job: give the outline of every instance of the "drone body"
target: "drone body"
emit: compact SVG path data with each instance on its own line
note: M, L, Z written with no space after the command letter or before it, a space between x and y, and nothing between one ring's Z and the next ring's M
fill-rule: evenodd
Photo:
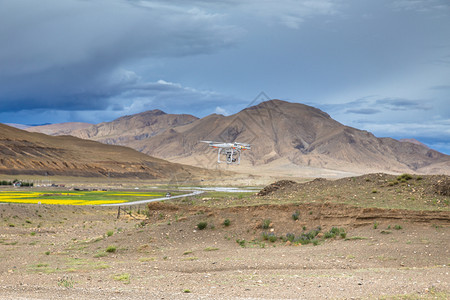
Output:
M251 146L250 144L238 143L236 142L232 143L228 143L209 141L200 141L209 144L209 146L213 148L218 149L218 163L226 162L228 164L240 164L240 156L242 151L247 150L251 150ZM225 156L225 161L221 161L221 155Z

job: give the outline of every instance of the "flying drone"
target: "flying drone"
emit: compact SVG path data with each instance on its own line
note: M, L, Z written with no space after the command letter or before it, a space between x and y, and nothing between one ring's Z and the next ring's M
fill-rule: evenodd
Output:
M222 163L221 159L221 155L225 156L225 162L228 164L240 164L240 156L242 151L247 150L251 150L251 145L249 144L240 143L236 142L232 143L228 143L209 141L199 141L201 142L209 144L209 146L213 148L218 149L218 163Z

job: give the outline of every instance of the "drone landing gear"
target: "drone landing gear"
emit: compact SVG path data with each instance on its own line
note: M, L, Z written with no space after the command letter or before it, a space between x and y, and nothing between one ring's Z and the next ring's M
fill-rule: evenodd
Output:
M218 150L218 163L222 163L223 161L220 160L220 158L221 154L225 156L225 162L228 164L240 164L240 157L241 151L237 149L225 149L225 151L223 153L222 150L224 149L220 148Z

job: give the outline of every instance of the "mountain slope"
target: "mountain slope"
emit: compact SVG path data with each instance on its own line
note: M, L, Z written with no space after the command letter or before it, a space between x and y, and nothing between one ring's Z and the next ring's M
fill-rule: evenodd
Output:
M79 122L68 122L64 123L52 124L48 125L34 126L24 128L20 128L18 129L23 129L29 132L34 132L43 133L49 135L70 135L73 131L87 128L93 125L94 124Z
M147 154L175 162L210 168L217 168L217 153L199 140L210 140L226 142L234 141L252 144L252 151L246 151L243 155L240 166L234 167L236 171L255 173L276 173L289 176L340 176L373 172L389 172L402 173L406 172L433 173L450 173L450 156L435 151L421 144L407 141L402 142L388 138L378 138L369 132L346 126L334 120L325 112L310 106L278 100L270 100L245 109L236 114L229 116L213 114L201 119L186 115L169 115L157 110L120 118L112 122L99 124L87 129L75 131L70 134L109 143L126 145Z
M129 116L125 116L117 119L111 122L106 122L95 125L88 128L72 131L70 134L84 139L89 139L109 144L120 145L124 145L128 146L132 141L146 139L161 133L168 129L190 123L198 119L191 115L187 115L183 114L179 115L173 114L167 114L160 110L153 110Z
M0 173L9 174L58 175L93 177L105 176L116 177L129 177L147 179L171 179L175 173L178 178L193 178L206 175L212 172L194 167L171 163L163 160L151 157L127 147L107 145L93 141L85 140L70 136L60 136L56 137L38 133L29 133L0 123Z
M377 138L371 133L342 125L320 110L309 106L277 100L271 100L246 109L232 116L211 115L184 126L178 127L147 140L135 141L129 145L145 153L170 160L197 165L214 164L215 155L204 154L212 152L206 146L198 143L199 140L236 141L252 144L252 152L245 152L242 164L248 167L255 168L270 164L274 166L287 163L299 166L332 169L360 173L379 171L402 172L421 171L427 172L431 165L446 165L450 157L421 145L398 141L388 138ZM434 171L444 172L437 167Z

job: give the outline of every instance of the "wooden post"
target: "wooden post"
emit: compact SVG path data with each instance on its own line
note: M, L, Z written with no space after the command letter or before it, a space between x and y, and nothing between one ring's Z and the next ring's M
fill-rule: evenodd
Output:
M120 215L120 209L121 209L119 205L118 210L117 219L119 219Z

